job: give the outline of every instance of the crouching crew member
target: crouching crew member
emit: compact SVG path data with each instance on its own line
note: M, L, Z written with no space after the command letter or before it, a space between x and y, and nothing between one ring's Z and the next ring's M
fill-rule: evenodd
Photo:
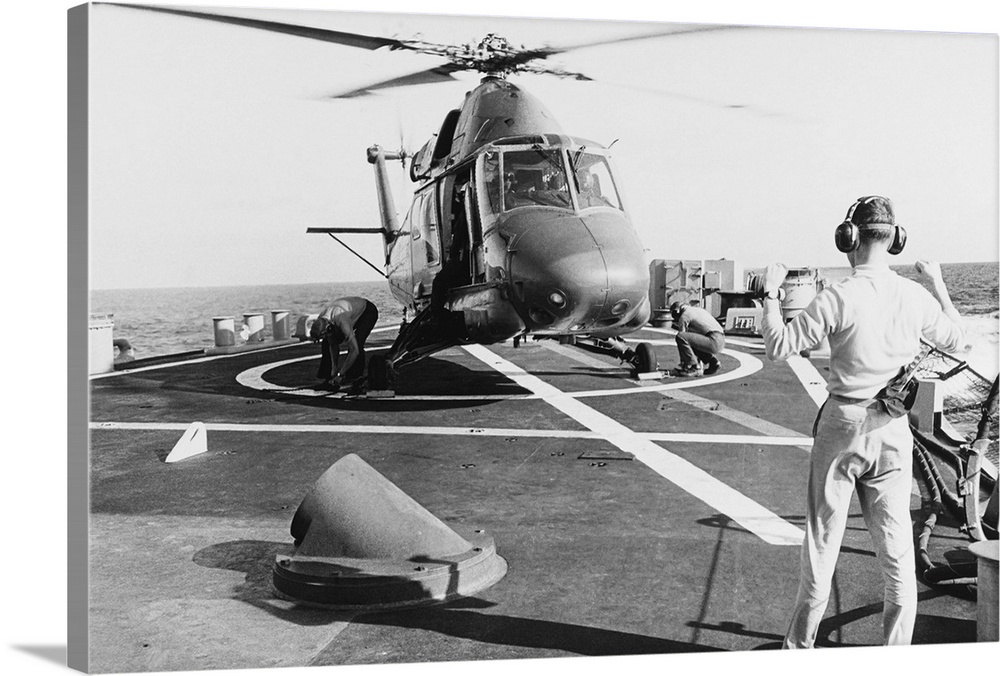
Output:
M321 342L322 349L320 365L317 376L326 385L337 389L344 384L352 384L352 390L359 390L364 381L365 369L365 343L378 318L378 310L374 303L361 297L344 297L334 301L320 313L309 331L312 340ZM341 365L340 361L340 346L346 343L347 355Z
M697 377L703 374L711 375L718 371L720 363L716 356L725 348L725 339L723 327L719 323L709 312L700 307L674 302L669 308L678 332L676 342L680 357L680 365L671 372L673 376L686 377Z
M892 203L885 197L871 196L857 199L834 234L839 251L845 252L854 273L846 279L825 288L788 325L783 322L777 293L788 271L781 264L772 264L765 271L763 337L769 359L782 360L830 339L828 396L814 423L807 492L806 533L801 549L799 590L784 643L785 648L812 648L829 599L835 567L845 530L852 495L856 490L884 582L883 639L886 644L910 644L918 605L910 506L913 442L906 414L907 398L897 393L910 372L907 368L921 351L921 338L950 353L967 349L958 314L951 302L937 263L917 261L916 270L931 283L934 297L918 283L899 276L889 268L889 255L901 252L907 234L895 221Z

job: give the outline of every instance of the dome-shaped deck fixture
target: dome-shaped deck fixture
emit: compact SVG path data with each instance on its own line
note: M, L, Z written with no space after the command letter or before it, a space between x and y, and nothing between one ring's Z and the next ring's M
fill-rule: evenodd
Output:
M463 538L356 455L350 454L336 462L323 474L304 499L293 518L290 531L298 546L292 556L278 555L273 568L273 586L276 596L306 605L333 609L380 610L442 602L476 593L498 582L507 572L507 562L497 554L493 539L479 529Z

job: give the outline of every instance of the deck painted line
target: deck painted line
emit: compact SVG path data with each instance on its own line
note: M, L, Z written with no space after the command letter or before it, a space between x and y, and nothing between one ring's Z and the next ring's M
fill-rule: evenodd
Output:
M263 376L270 370L293 363L320 359L318 355L308 355L308 356L273 362L245 370L236 376L237 383L246 387L260 391L285 393L300 396L339 399L346 397L344 393L314 388L309 386L295 387L276 385L266 380ZM441 395L397 395L385 401L503 401L536 398L529 394ZM375 351L388 349L389 345L375 348L366 348L366 351Z
M89 375L90 380L94 380L138 373L153 370L176 367L186 365L202 363L245 355L249 353L245 351L238 353L215 355L175 362L139 367L106 373ZM301 346L302 342L269 347L265 346L254 352L274 351L287 348ZM399 329L399 324L374 328L371 333L385 332ZM382 347L366 347L367 352L384 349L388 349L389 345ZM165 359L171 355L162 355Z
M731 345L764 351L765 347L762 342L753 342L727 336L725 338L727 345ZM647 326L641 330L649 331L671 336L676 336L677 330L661 328ZM630 337L625 339L630 342L644 342L639 337Z
M216 355L154 365L132 368L124 370L98 374L93 374L88 377L91 381L107 378L124 376L148 371L209 362L222 359L228 359L240 356L246 356L247 352L230 354ZM276 346L272 348L262 348L256 352L262 352L275 351L297 346L300 344L285 344L287 345Z
M713 434L687 433L657 433L637 433L641 437L654 441L663 441L681 443L699 443L722 444L802 447L811 448L813 439L796 436L776 436Z
M700 396L685 389L659 390L662 396L694 406L747 428L771 437L784 439L797 438L797 442L787 444L811 450L812 439L789 429ZM591 366L600 366L603 362L580 350L557 344L549 344L543 341L544 346L566 358ZM646 383L637 383L641 387L647 387ZM676 440L658 438L655 440ZM720 440L720 443L734 443Z
M529 429L515 428L429 427L410 426L308 424L205 423L205 431L218 432L290 433L427 435L431 436L471 436L517 438L590 439L603 439L603 435L591 430ZM691 443L778 446L796 446L801 444L801 439L794 437L771 437L752 435L701 434L693 433L635 433L639 436L648 440ZM123 422L90 422L90 430L169 431L186 431L191 423Z
M523 387L539 394L547 403L603 437L607 441L622 450L628 452L669 481L735 521L744 528L770 544L799 546L804 536L802 531L698 467L645 438L613 419L597 411L520 368L480 345L469 345L463 349Z
M568 393L563 394L577 398L602 397L628 394L685 390L742 379L762 370L763 364L757 357L741 352L725 349L721 352L733 358L739 363L736 369L723 373L697 378L664 378L666 382L648 381L643 381L640 388L621 388Z
M678 388L670 390L658 390L661 395L702 409L720 417L760 433L778 438L798 437L800 442L793 444L810 450L812 444L812 439L789 429L697 395L686 388ZM561 345L542 342L545 347L567 358L589 366L598 367L604 363L581 350ZM637 385L645 388L650 387L648 383L642 382Z
M819 408L828 399L827 384L825 380L812 363L807 359L798 355L793 355L787 359L787 362L806 390L806 391Z
M735 380L752 375L763 368L762 362L754 356L735 351L723 350L724 354L731 356L739 362L739 366L731 372L694 379L671 379L667 382L648 381L642 383L642 389L631 387L573 392L563 392L563 396L581 398L629 395L691 388ZM243 371L235 377L238 383L252 389L270 392L280 392L292 395L336 399L343 398L345 394L305 387L292 387L276 385L266 380L264 376L269 370L296 362L319 359L318 354L270 363ZM447 395L399 395L389 400L400 401L500 401L541 399L541 395L534 393L519 394ZM597 362L607 371L608 363ZM544 344L551 349L560 347ZM388 349L384 346L371 350Z
M776 437L800 437L799 446L812 447L812 439L801 435L794 431L721 404L688 391L687 385L694 384L695 380L678 380L676 389L653 389L657 386L646 382L636 383L647 392L654 391L665 397L696 406L725 419L752 430ZM552 345L544 344L547 348L567 358L572 359L588 366L600 366L602 362L579 350L560 345Z
M810 449L812 445L812 438L804 435L782 426L727 406L715 401L701 397L691 392L684 390L663 391L661 395L701 409L752 430L771 437L798 440L793 444L805 448Z
M299 424L209 423L205 423L206 430L212 432L236 432L370 434L503 437L512 438L583 438L588 439L601 438L590 430L548 430L540 429L454 427L370 425ZM162 431L186 430L190 423L120 422L92 422L89 429L102 430Z
M625 373L630 374L633 370L618 368L609 368L614 362L612 357L601 359L597 358L586 352L581 348L568 346L549 340L538 341L538 345L552 352L579 363L599 370L605 373Z
M799 355L793 355L787 359L787 362L817 406L821 406L828 396L825 380L815 367L810 360ZM765 349L763 344L734 340L727 336L726 340L727 344L739 345L761 350ZM657 328L647 327L647 330L668 335L676 335L676 331ZM813 353L819 356L828 356L828 351L821 353Z

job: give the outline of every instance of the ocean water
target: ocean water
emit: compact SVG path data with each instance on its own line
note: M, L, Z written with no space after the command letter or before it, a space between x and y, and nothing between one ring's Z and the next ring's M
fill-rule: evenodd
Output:
M954 304L962 316L973 316L996 315L998 311L998 297L1000 297L1000 263L964 263L942 264L942 274L950 295ZM848 276L852 272L850 267L819 268L820 276L832 281ZM913 265L892 267L901 276L920 282L930 291L930 286L922 282Z
M92 290L90 296L92 314L114 314L114 337L128 339L137 359L208 348L214 345L214 317L233 317L238 333L245 313L260 313L264 315L266 336L270 336L272 310L288 310L291 316L290 326L293 333L298 316L317 313L337 297L360 296L370 299L379 309L379 324L397 323L402 319L403 309L391 295L385 282L358 282L334 284L315 284L103 290Z
M397 323L402 319L403 309L391 295L385 282L359 282L355 283L105 290L92 290L90 312L94 314L112 314L114 318L114 338L128 338L138 359L212 347L214 343L213 317L234 317L237 328L242 324L244 313L262 313L265 318L265 333L270 336L271 310L286 310L290 312L293 331L298 316L316 313L336 297L355 295L366 297L376 304L380 311L379 325ZM942 264L943 275L955 305L965 320L975 346L968 360L979 372L991 378L997 374L998 335L1000 331L998 284L1000 280L1000 264L995 263ZM833 281L849 274L851 268L822 268L818 271L823 278ZM910 266L895 268L901 275L916 279L916 272Z
M942 274L952 300L964 321L964 326L973 346L971 352L963 357L975 371L990 379L995 378L1000 370L1000 273L1000 262L984 263L962 263L942 264ZM851 267L818 268L819 277L832 282L850 275ZM929 284L924 283L912 265L904 266L893 266L894 270L902 276L919 282L930 290Z

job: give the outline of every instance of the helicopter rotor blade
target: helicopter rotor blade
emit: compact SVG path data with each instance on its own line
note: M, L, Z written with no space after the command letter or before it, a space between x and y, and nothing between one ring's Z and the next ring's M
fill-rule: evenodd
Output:
M370 84L349 91L331 95L327 98L338 99L346 99L357 98L370 95L378 91L392 88L423 84L430 84L458 80L452 74L466 69L454 64L444 64L432 68L419 71L402 76Z
M542 59L572 51L613 44L660 38L726 30L745 28L745 26L731 25L699 25L695 24L679 28L675 28L648 33L590 41L571 45L549 46L533 49L525 49L512 58L520 64L524 64L534 59Z
M456 80L453 73L470 70L488 71L482 68L476 58L469 55L465 48L417 40L389 38L281 22L167 6L98 2L94 5L104 5L142 10L223 23L370 50L385 48L437 56L446 62L434 67L329 96L333 99L348 99L366 96L380 90L413 85L437 83ZM582 81L590 81L595 79L585 74L530 62L581 49L635 41L741 28L746 26L699 24L683 24L649 33L596 40L569 45L512 50L503 55L503 71L511 73L541 74ZM671 92L660 92L675 97Z
M642 40L647 40L700 33L707 33L717 31L727 31L748 27L725 24L693 24L685 27L639 34L580 43L573 45L550 46L524 50L517 58L523 63L535 59L546 59L551 56L593 47L598 47Z
M709 98L668 90L653 87L621 83L598 78L588 79L593 82L602 85L660 96L683 102L692 105L709 107L719 109L736 110L765 117L783 117L783 114L768 110L755 105L742 103L728 102L719 99Z
M419 50L400 40L293 24L228 15L219 14L162 6L122 4L118 3L94 3L101 5L107 5L170 14L204 20L213 21L322 41L371 50L387 47L394 50L399 49Z

